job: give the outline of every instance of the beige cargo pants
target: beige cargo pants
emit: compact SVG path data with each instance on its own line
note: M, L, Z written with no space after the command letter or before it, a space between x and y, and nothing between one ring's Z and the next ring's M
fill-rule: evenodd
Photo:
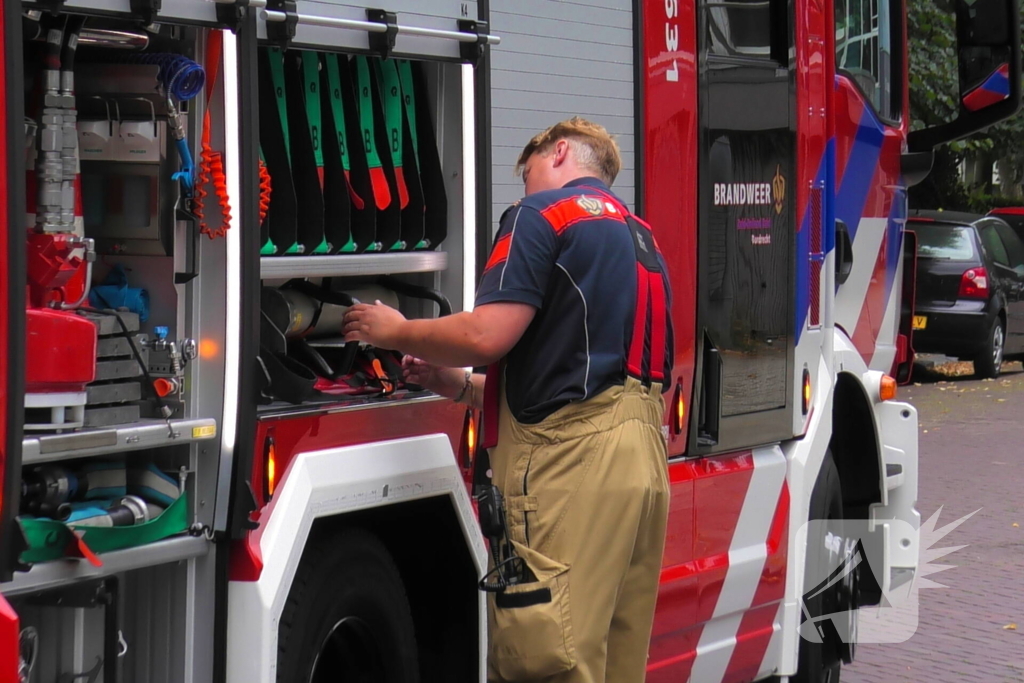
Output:
M505 496L510 535L517 550L537 578L537 582L512 587L501 597L490 596L490 681L542 681L546 683L641 683L644 679L665 538L669 498L666 445L661 430L664 408L660 384L649 389L629 378L624 387L614 387L589 400L563 408L537 425L522 425L512 418L506 405L502 404L498 444L491 455L494 480Z

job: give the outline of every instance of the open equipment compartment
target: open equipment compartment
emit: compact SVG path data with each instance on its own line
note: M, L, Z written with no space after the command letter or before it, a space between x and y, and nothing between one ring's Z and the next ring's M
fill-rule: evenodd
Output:
M434 317L469 308L476 275L477 218L475 214L474 103L474 77L470 47L490 37L435 29L406 28L409 37L402 41L404 23L383 14L371 22L343 3L297 2L294 35L288 36L277 10L262 11L257 52L261 210L261 295L258 385L261 417L288 415L302 409L362 405L420 395L419 387L404 387L396 354L343 342L340 321L351 302L382 300L410 317ZM374 28L395 21L398 39L391 43Z
M227 289L231 197L223 178L225 160L204 161L200 141L205 139L212 150L225 150L224 105L225 87L221 53L235 49L214 25L214 11L174 2L184 21L144 21L129 8L65 6L62 12L44 13L27 4L21 17L23 40L20 59L8 52L8 77L23 85L24 114L9 112L25 143L18 174L24 178L27 240L25 395L25 428L20 454L21 482L14 526L3 531L20 537L10 580L0 584L34 643L36 669L30 680L58 680L100 670L98 680L187 680L209 663L181 657L186 628L198 629L197 637L212 639L216 546L211 541L219 503L225 525L230 469L219 439L225 416L226 371L230 355ZM160 583L160 591L132 588Z

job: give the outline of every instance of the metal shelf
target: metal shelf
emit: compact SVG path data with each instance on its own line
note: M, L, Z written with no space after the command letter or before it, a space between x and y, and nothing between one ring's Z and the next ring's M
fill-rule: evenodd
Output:
M172 435L165 420L146 419L128 425L78 430L64 434L46 435L34 435L24 438L22 448L22 464L27 465L70 458L88 457L144 449L165 447L212 439L217 436L217 422L212 418L170 420Z
M276 279L353 276L386 275L410 273L436 272L446 270L448 263L448 256L446 252L428 251L416 251L412 252L345 254L341 255L297 256L279 256L261 257L261 279Z
M12 581L0 584L0 593L7 596L43 591L52 588L65 586L69 583L99 578L123 572L185 560L206 555L212 545L203 537L179 536L146 545L101 554L102 566L97 567L82 559L65 559L36 564L28 572L16 573Z

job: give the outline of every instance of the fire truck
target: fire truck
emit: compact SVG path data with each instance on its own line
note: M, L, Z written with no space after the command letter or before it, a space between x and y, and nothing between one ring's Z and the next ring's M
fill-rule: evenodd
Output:
M0 233L0 681L27 682L485 681L487 605L478 585L490 562L470 491L480 416L403 381L393 352L344 343L338 321L352 302L380 300L418 318L469 310L500 211L522 194L511 170L520 147L537 131L577 113L603 124L618 137L625 165L613 190L652 225L672 275L676 365L666 394L671 510L648 672L650 681L834 681L852 657L857 608L878 603L917 569L917 416L894 396L912 366L914 238L905 228L907 188L928 175L934 148L1014 115L1020 103L1020 35L1017 0L955 0L959 93L957 118L929 129L910 120L905 4L894 0L518 0L397 0L369 3L316 0L9 0L1 6ZM849 563L849 521L864 522L869 563L816 592L809 577ZM818 639L801 637L803 623L839 614Z

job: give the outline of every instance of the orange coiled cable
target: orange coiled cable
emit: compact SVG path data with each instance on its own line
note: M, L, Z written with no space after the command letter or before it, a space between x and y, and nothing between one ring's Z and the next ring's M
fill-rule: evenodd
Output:
M220 30L212 30L208 36L206 59L207 63L206 106L204 117L198 178L194 202L194 212L200 221L200 232L212 239L225 235L229 227L232 218L222 152L212 149L210 106L222 52L222 34ZM215 230L210 228L205 219L205 198L210 194L206 187L211 184L221 213L221 226Z
M259 163L259 208L260 224L262 225L269 210L272 189L270 173L264 161L260 158Z

